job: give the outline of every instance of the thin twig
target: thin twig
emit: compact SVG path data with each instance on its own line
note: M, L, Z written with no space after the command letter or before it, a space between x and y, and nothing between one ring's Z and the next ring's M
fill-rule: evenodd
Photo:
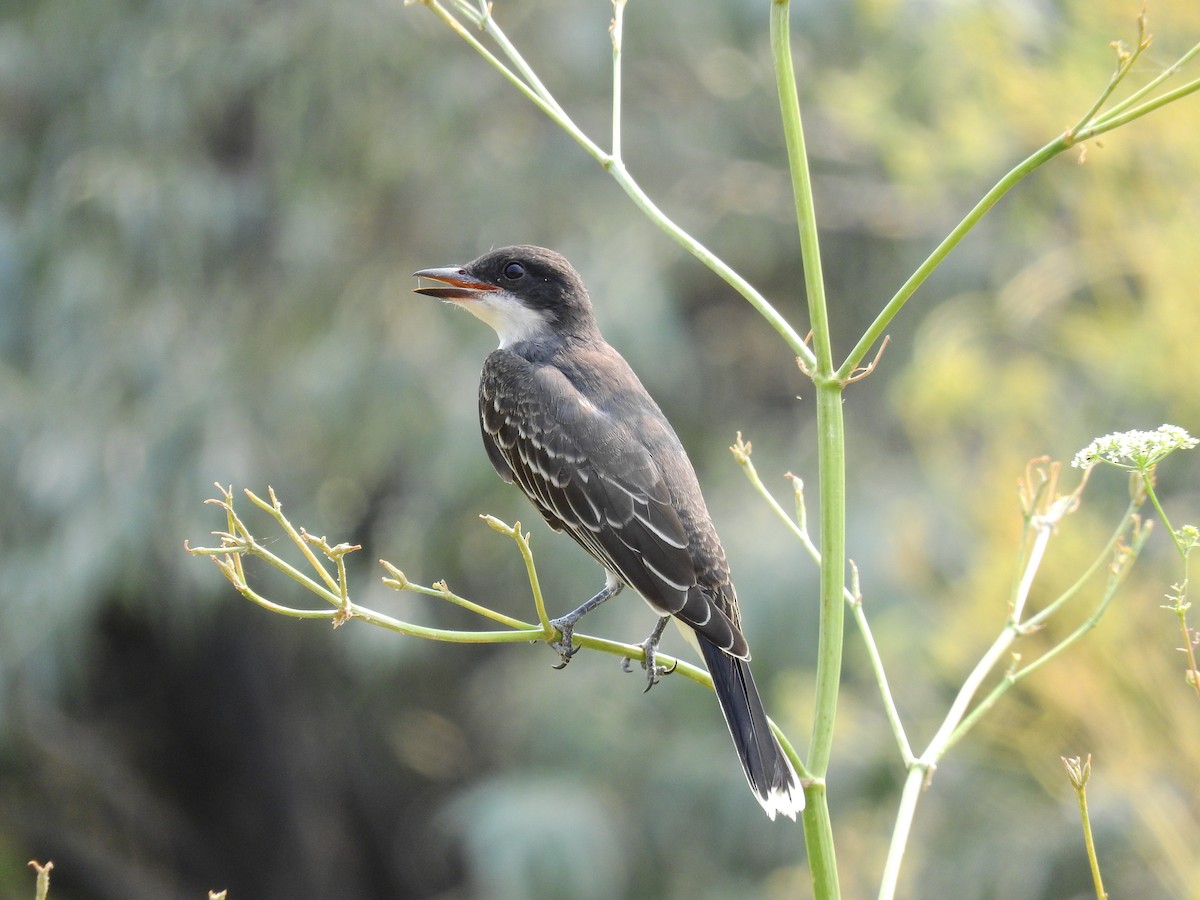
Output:
M814 369L815 357L790 324L767 299L744 278L661 210L642 189L621 160L606 152L573 122L547 88L532 75L533 71L490 14L472 10L472 20L496 41L516 69L510 68L464 27L462 23L437 0L417 0L428 8L544 113L563 129L610 174L640 210L673 240L738 292L788 344L792 351Z
M1087 803L1086 788L1091 772L1091 757L1089 753L1085 761L1079 757L1061 758L1067 771L1068 777L1076 791L1087 855L1095 889L1097 900L1106 900L1108 895L1104 889L1095 846Z
M865 613L860 590L858 568L850 561L852 584L844 589L843 595L862 638L888 720L903 760L907 766L915 758L889 684L882 658ZM822 555L808 533L802 483L796 476L789 476L793 484L796 509L795 520L790 516L762 482L751 459L751 443L744 441L740 432L735 443L730 449L755 491L760 494L780 519L800 542L806 553L819 568L822 562Z

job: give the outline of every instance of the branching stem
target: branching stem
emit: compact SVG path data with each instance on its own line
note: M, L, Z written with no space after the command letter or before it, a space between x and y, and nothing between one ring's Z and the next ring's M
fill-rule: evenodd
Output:
M387 574L382 583L394 589L442 600L507 627L503 630L454 630L428 627L401 620L351 602L345 578L344 555L360 548L346 544L331 545L323 538L315 538L291 524L273 490L268 489L269 500L264 500L248 490L244 493L253 504L266 511L319 575L319 581L300 571L255 538L234 508L232 489L216 485L222 496L209 501L225 510L227 531L213 533L221 539L218 547L184 547L191 555L210 558L242 596L270 612L294 618L329 620L335 627L353 619L411 637L454 643L523 643L556 640L557 632L549 622L527 533L523 533L519 521L511 526L492 516L481 516L492 529L513 539L526 566L532 598L541 624L533 625L455 594L443 580L429 586L412 583L397 566L381 559ZM310 609L287 606L266 598L247 582L242 562L246 555L261 559L318 597L332 609ZM572 641L581 647L635 660L645 659L643 644L627 644L576 632ZM676 673L711 690L713 684L707 670L659 652L658 661ZM782 731L772 721L771 726L806 786L822 783L810 773ZM336 580L310 548L315 545L336 568Z
M1026 619L1034 581L1056 523L1070 510L1065 505L1028 518L1007 624L967 677L928 747L917 757L911 748L864 611L857 569L852 566L852 589L847 589L845 435L842 407L842 388L874 367L860 368L870 349L883 339L890 323L942 261L1015 185L1068 148L1115 129L1199 90L1200 78L1154 96L1161 84L1200 52L1199 43L1156 78L1124 100L1102 110L1149 42L1143 15L1134 50L1118 47L1118 65L1107 86L1074 126L1030 155L997 182L896 291L842 362L835 368L813 197L789 36L789 0L772 0L770 18L771 51L798 229L812 347L762 294L657 206L627 169L622 153L622 37L626 0L613 0L612 147L607 151L578 127L493 18L489 0L448 0L453 11L438 0L408 0L425 6L583 148L619 185L642 212L666 234L745 298L786 343L815 385L819 458L820 551L807 530L802 485L793 478L796 517L787 514L758 478L741 437L733 450L754 486L820 567L820 615L813 723L807 762L802 761L786 737L771 724L805 784L804 830L815 894L822 899L840 896L825 778L831 757L841 669L845 609L847 603L866 646L883 705L907 772L882 879L880 898L893 898L919 798L942 757L1006 691L1069 647L1098 622L1151 529L1140 526L1133 504L1102 555L1070 589ZM463 643L510 643L554 640L527 533L487 516L488 525L514 540L525 563L538 624L528 623L453 593L444 581L428 586L411 583L398 568L384 561L389 587L443 600L504 627L500 630L451 630L414 625L355 604L348 588L344 556L360 548L346 544L332 545L290 525L273 490L266 501L247 491L250 501L271 516L301 554L313 575L282 559L254 538L234 509L231 489L221 489L221 498L211 501L225 509L227 523L217 547L188 549L193 555L210 557L241 595L269 611L297 618L330 620L336 627L353 618L413 637ZM1036 629L1077 594L1107 559L1111 559L1107 583L1091 616L1032 663L1011 667L980 702L975 699L1019 638ZM320 598L329 609L292 608L266 598L249 584L242 560L256 556ZM577 645L626 658L644 659L644 647L576 633ZM689 680L712 687L707 671L660 654L659 660ZM1198 696L1200 691L1182 592L1176 602ZM1052 494L1052 482L1037 487L1037 498ZM491 50L466 25L482 32L498 51ZM1161 515L1162 510L1148 480L1147 493Z
M1121 67L1097 104L1071 129L1036 151L1001 178L968 213L901 286L850 352L838 370L838 377L847 378L861 363L870 349L884 334L893 319L917 290L948 255L1009 190L1050 160L1071 147L1127 124L1155 110L1200 90L1200 79L1196 79L1141 104L1132 106L1170 74L1175 72L1200 52L1198 43L1148 86L1106 112L1098 114L1098 108L1129 71L1129 67Z

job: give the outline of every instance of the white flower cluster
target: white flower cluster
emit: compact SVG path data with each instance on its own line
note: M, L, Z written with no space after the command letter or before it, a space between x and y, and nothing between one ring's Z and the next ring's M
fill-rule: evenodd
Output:
M1102 462L1121 468L1146 472L1171 452L1178 449L1192 449L1199 441L1179 426L1165 424L1153 431L1143 431L1135 430L1107 435L1096 439L1076 454L1072 462L1073 467L1086 469Z

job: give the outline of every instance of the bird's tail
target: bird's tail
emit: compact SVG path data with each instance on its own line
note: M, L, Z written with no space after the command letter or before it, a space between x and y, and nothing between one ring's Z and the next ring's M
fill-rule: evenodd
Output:
M714 645L701 639L700 648L714 684L714 689L750 786L757 800L773 821L779 812L793 819L804 807L804 796L800 781L790 761L772 732L766 714L747 661L730 656Z

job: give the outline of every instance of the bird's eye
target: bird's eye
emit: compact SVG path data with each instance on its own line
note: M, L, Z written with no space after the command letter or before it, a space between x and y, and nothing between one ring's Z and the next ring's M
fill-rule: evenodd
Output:
M507 264L504 269L503 273L506 278L510 280L516 280L522 277L525 273L524 265L514 261Z

